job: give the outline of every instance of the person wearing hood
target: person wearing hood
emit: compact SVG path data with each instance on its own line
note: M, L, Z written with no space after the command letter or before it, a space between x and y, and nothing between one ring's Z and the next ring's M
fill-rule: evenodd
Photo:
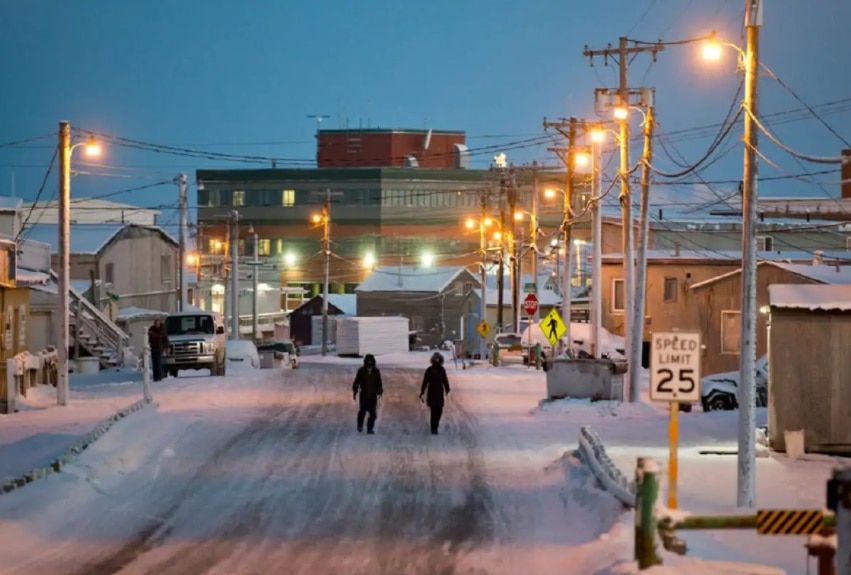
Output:
M423 396L426 395L425 401L431 412L430 422L431 426L431 433L437 436L440 421L442 416L445 395L450 394L450 388L446 371L443 365L444 358L438 351L431 356L430 365L425 372L421 389L420 400L423 401Z
M353 385L353 398L356 402L360 391L360 404L357 416L357 428L360 433L363 429L364 418L368 413L367 426L367 434L374 434L374 427L377 417L376 413L377 403L383 393L383 388L380 371L376 366L375 356L367 353L364 358L364 365L358 369Z

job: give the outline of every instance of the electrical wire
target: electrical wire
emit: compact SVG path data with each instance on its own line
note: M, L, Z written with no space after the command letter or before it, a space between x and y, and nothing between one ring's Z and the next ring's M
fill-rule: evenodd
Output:
M751 110L746 109L746 112L760 131L764 134L776 145L792 156L812 163L825 164L842 164L848 162L850 158L842 157L821 157L805 154L798 152L786 145L763 125Z
M35 207L39 200L45 188L48 179L52 171L58 152L58 145L54 149L48 168L44 175L42 182L36 195L35 201L30 207L29 211L24 219L20 229L17 234L15 240L18 241L21 237L29 222L33 214Z

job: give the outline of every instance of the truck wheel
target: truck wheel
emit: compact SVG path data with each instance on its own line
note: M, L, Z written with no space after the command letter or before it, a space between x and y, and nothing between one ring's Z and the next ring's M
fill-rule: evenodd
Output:
M735 400L732 396L726 393L718 392L714 392L704 400L704 411L723 411L732 410L736 408Z

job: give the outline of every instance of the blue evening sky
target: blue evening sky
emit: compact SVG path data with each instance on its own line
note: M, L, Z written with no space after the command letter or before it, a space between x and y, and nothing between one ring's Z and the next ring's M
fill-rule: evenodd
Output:
M248 155L310 161L314 156L314 122L308 114L329 114L325 127L360 126L466 130L470 148L503 145L510 161L557 162L542 143L518 148L516 142L541 135L543 117L595 118L593 89L616 86L616 68L598 59L592 69L582 47L601 48L623 35L640 40L677 40L701 36L712 30L740 44L745 0L433 0L425 3L400 0L0 0L0 144L48 134L49 138L14 147L0 147L0 191L33 199L50 160L58 120L67 119L74 126L147 142ZM846 0L766 0L761 52L764 62L810 106L843 101L817 110L841 136L851 141L851 75L849 71L851 3ZM663 133L720 123L734 99L738 81L733 50L727 51L723 63L702 63L697 45L669 46L654 64L648 54L636 57L630 69L631 86L656 87L658 119ZM251 167L247 164L182 157L109 145L97 167L81 165L86 159L76 151L75 166L86 173L74 177L73 192L77 197L112 193L206 167ZM806 112L773 119L775 133L792 148L816 156L838 156L845 144ZM839 192L839 172L816 177L822 186L794 179L764 182L760 193L821 197ZM797 162L763 138L762 150L777 167L762 162L759 175L771 177L837 167ZM709 182L740 179L742 150L735 131L728 154L699 175ZM769 114L802 108L773 78L761 76L761 114ZM174 203L176 188L170 184L111 198L152 207ZM716 130L680 133L672 146L691 161L702 156ZM472 165L485 168L494 153L475 154ZM657 167L672 172L677 167L659 151ZM55 170L41 197L55 197ZM718 194L736 189L734 184L711 184ZM685 195L702 185L690 183L673 189Z

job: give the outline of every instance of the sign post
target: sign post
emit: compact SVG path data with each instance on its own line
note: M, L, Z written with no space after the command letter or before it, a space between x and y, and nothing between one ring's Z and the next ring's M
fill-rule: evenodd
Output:
M532 364L532 333L534 317L538 309L538 300L536 294L530 291L524 300L524 310L529 317L528 336L528 343L527 347L528 351L528 366L531 370Z
M678 440L679 428L678 423L679 403L683 402L692 403L700 400L700 366L701 332L678 332L656 332L652 334L651 354L650 401L668 402L670 406L669 433L669 481L668 508L677 509L678 449Z

